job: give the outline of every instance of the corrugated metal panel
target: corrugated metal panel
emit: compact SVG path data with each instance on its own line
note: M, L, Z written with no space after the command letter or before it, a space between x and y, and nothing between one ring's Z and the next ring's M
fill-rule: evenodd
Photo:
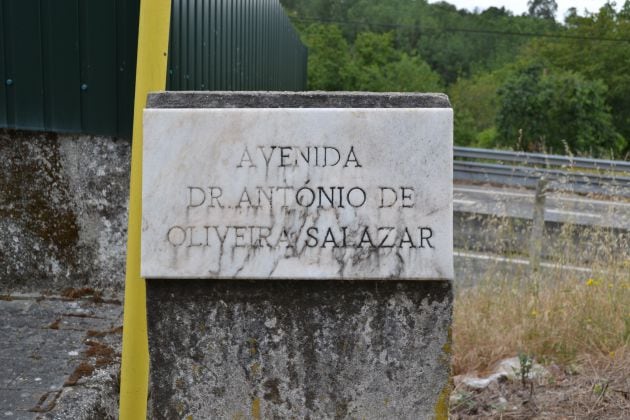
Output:
M172 10L168 86L168 90L304 90L306 86L306 50L277 0L174 0Z
M66 132L79 132L130 137L132 124L139 0L0 0L0 127ZM306 86L306 51L277 0L173 0L168 85L172 90L303 90Z
M13 128L68 132L84 132L128 137L131 128L139 4L139 0L102 0L98 1L78 0L0 0L0 126Z

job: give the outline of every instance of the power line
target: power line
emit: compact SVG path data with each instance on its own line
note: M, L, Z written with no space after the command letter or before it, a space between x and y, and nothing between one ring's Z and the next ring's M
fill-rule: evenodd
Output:
M346 25L367 25L384 27L398 29L414 29L426 33L455 32L481 34L515 36L531 37L552 38L589 41L622 42L630 42L630 39L626 38L592 37L563 34L556 34L529 32L503 31L478 29L443 27L445 28L423 28L419 25L411 24L396 24L373 22L351 21L346 21L329 19L315 18L309 18L291 17L292 20L303 22L311 22Z

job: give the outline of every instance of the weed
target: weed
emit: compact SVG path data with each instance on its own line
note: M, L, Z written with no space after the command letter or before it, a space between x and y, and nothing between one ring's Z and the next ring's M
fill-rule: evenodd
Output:
M519 364L519 368L514 372L520 379L523 388L525 388L529 379L531 375L531 371L533 366L533 358L525 353L520 352L518 355Z

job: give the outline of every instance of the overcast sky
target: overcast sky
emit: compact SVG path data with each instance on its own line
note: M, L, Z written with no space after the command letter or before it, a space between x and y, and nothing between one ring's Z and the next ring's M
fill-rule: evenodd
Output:
M476 6L481 10L484 10L491 6L500 7L504 6L507 9L512 11L515 15L519 15L527 11L527 0L515 0L511 1L491 0L445 0L449 3L454 5L459 9L464 8L473 11ZM586 8L589 12L597 12L602 5L607 2L604 0L556 0L558 7L558 11L555 19L561 22L564 21L564 16L567 10L571 7L576 7L578 14L583 15ZM618 9L624 0L617 0L617 11ZM438 0L429 0L430 3L434 3Z

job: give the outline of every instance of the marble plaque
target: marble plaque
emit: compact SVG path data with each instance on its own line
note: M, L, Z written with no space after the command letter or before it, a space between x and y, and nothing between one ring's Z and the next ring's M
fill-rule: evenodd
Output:
M448 108L224 108L220 109L148 109L144 110L142 246L141 274L146 278L337 279L452 279L452 110Z

